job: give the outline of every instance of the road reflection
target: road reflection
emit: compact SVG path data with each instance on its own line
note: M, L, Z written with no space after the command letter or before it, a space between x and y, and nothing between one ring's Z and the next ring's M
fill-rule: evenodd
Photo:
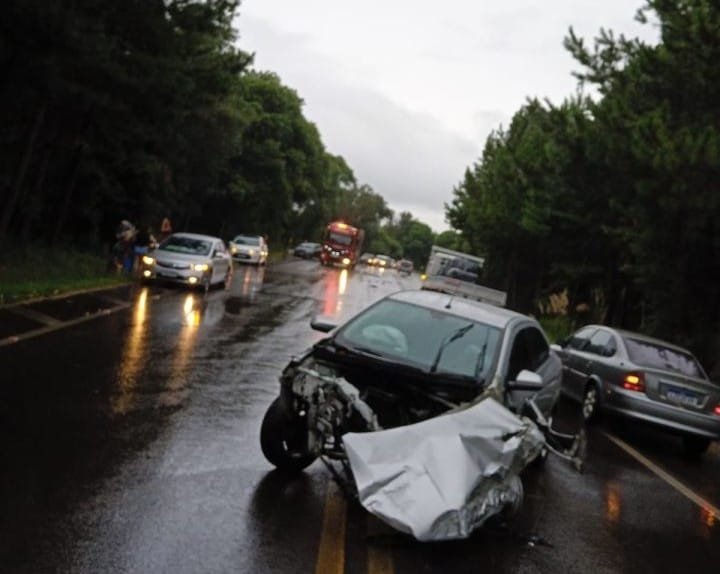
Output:
M173 359L171 373L166 386L168 390L175 391L185 386L186 382L187 368L197 338L198 328L202 321L203 312L207 304L203 297L190 292L185 298L182 305L183 317L183 326L178 336L178 340Z
M339 320L343 311L344 303L344 296L347 290L348 278L348 269L343 269L338 272L337 270L328 270L323 279L322 297L323 297L322 315L332 319Z
M261 290L264 282L265 274L265 267L257 266L239 265L235 267L231 288L230 286L230 296L226 299L225 304L226 311L232 314L239 314L243 308L254 302Z
M144 366L147 350L147 333L148 329L147 314L149 289L145 286L139 293L134 305L132 326L124 346L120 361L118 376L118 391L111 399L111 411L116 414L125 414L132 405L137 384L137 375Z
M609 525L613 526L619 523L621 517L622 503L620 485L615 482L610 482L605 486L606 519Z

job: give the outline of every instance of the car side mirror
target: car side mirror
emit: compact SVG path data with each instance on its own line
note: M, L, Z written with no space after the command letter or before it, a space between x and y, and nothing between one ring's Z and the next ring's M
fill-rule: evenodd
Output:
M554 343L550 345L550 349L557 353L563 351L563 347L560 345L556 343Z
M540 391L543 387L543 381L540 375L532 371L524 369L517 375L516 380L508 382L507 386L509 390L526 391Z
M338 323L333 321L327 317L319 316L314 316L312 319L310 324L312 329L318 331L326 333L330 332L338 326Z

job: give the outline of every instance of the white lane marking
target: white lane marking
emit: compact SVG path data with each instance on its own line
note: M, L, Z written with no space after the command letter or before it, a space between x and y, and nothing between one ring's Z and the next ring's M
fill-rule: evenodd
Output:
M631 446L608 432L602 432L606 437L623 450L687 498L711 514L720 521L720 510L715 506L682 483Z

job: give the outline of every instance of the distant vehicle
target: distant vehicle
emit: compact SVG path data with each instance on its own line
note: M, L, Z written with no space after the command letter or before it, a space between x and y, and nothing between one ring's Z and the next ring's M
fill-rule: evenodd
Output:
M343 222L332 222L327 227L323 239L321 256L321 264L330 266L337 265L347 268L351 268L355 266L358 261L362 247L364 238L364 231Z
M402 259L397 262L396 267L400 274L409 275L413 272L414 266L412 262L406 259Z
M205 235L186 233L176 233L171 235L156 248L141 258L141 277L143 281L166 281L207 288L213 285L220 284L229 285L232 275L232 264L229 252L220 238Z
M237 261L252 263L259 265L265 265L268 255L268 246L263 236L255 235L239 235L230 241L229 247L233 259Z
M370 265L373 263L374 259L374 255L366 252L362 254L358 260L358 263L366 265Z
M484 286L479 283L484 262L483 258L433 245L431 249L431 253L423 277L422 289L447 293L470 298L500 306L505 306L507 293Z
M696 358L687 349L640 334L598 325L587 325L554 347L563 362L562 393L580 402L584 419L588 421L595 419L599 413L605 411L648 422L680 435L688 452L698 454L704 452L713 440L720 440L720 384L711 381Z
M393 258L389 256L380 254L375 256L374 261L374 265L378 267L385 268L392 268L393 264Z
M304 242L299 244L294 248L293 253L296 256L304 258L310 258L319 257L322 250L322 245L318 243L310 242Z

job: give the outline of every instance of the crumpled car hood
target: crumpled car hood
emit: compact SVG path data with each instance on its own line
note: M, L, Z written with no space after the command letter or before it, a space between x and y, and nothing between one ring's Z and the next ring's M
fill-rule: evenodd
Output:
M469 407L411 425L375 432L344 434L343 441L356 483L360 502L367 510L395 528L423 541L465 538L486 520L506 508L519 506L522 499L522 485L517 474L539 453L545 442L542 434L531 420L519 418L492 398L486 398Z

